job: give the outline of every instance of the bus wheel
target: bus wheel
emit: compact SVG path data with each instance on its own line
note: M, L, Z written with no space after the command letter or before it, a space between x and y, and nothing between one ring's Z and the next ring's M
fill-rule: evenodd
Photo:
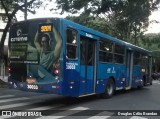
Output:
M114 93L114 88L115 90L114 86L115 87L113 79L109 78L111 79L108 79L108 82L107 82L105 91L102 95L103 98L108 98L112 97Z

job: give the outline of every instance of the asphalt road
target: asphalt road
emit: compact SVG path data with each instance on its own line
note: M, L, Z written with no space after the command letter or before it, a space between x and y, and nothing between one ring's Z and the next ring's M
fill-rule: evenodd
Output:
M80 98L75 98L60 96L52 94L40 94L28 92L24 92L16 90L4 88L0 88L0 114L7 115L9 115L11 110L13 117L7 116L0 116L0 119L8 118L15 119L21 119L23 114L23 118L27 118L36 119L34 118L43 119L48 119L46 118L53 119L73 119L71 118L78 119L159 119L160 117L160 116L155 116L156 114L160 114L160 82L158 81L153 81L153 85L145 87L141 90L135 89L127 91L118 91L112 98L108 99L103 99L97 96L92 96ZM30 115L30 117L26 117L26 115ZM13 113L13 111L17 112L19 113ZM18 114L18 116L15 115ZM10 112L5 112L8 111Z

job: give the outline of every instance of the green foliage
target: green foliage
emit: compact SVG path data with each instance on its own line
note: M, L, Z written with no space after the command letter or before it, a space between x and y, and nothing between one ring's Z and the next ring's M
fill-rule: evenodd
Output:
M85 14L81 14L81 15L77 17L71 16L66 17L66 19L68 19L75 22L85 26L93 29L104 33L108 33L110 31L107 26L105 19L99 17L89 16Z
M153 51L157 50L155 51L159 50L160 52L159 47L160 49L160 33L156 34L157 33L149 33L151 34L147 34L142 37L141 38L141 47L143 47L149 50Z
M160 2L160 0L56 0L58 5L57 6L58 9L62 8L62 13L64 12L77 13L82 9L83 9L85 14L87 11L88 16L90 15L95 16L99 16L105 19L108 29L112 29L109 32L111 35L118 38L134 44L139 45L139 41L149 24L149 20L148 18L152 11L156 9L157 9L158 5Z
M17 9L22 11L23 13L25 9L25 0L1 0L0 4L0 8L5 10L5 12L14 12L12 11ZM35 13L35 8L39 8L42 4L42 1L40 0L27 0L27 5L26 3L28 12Z
M157 33L149 33L151 34L147 34L143 36L141 41L142 41L140 46L151 51L152 51L152 55L154 59L154 64L153 64L155 68L156 72L157 71L159 70L160 72L159 68L160 70L160 33L156 34Z
M11 23L12 25L13 19L16 19L15 14L16 16L17 11L19 11L19 10L23 12L25 11L25 7L27 7L27 11L33 13L35 13L35 9L40 7L44 1L47 1L47 0L26 0L26 2L25 4L25 0L0 0L0 8L4 10L5 12L5 16L7 19L7 23L3 31L3 34L1 38L0 47L0 58L4 57L3 56L4 41L5 41L7 33L9 30ZM49 0L48 1L52 1L53 0Z

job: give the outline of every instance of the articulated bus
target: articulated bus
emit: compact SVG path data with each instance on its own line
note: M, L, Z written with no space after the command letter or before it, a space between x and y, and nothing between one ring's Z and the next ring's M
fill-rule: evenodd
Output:
M28 91L57 94L65 96L80 97L97 94L107 98L111 97L115 91L125 89L123 90L128 90L132 88L141 88L146 85L151 85L152 83L151 77L152 59L151 52L139 47L102 33L86 27L65 19L57 18L41 18L39 19L33 19L16 23L12 25L10 29L9 44L9 72L8 83L10 88L19 89L19 90Z

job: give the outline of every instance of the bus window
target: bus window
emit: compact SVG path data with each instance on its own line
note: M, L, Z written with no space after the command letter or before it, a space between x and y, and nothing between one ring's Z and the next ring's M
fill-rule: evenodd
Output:
M141 53L139 52L134 52L134 65L139 65L140 67L141 63Z
M123 64L124 62L124 61L125 47L115 44L115 48L114 57L114 62L117 63Z
M99 52L99 60L102 62L112 62L113 60L113 43L112 43L108 41L100 41L99 43L100 47Z
M75 30L71 29L67 29L66 34L67 35L66 44L67 49L66 50L66 57L69 59L77 59L77 32Z
M141 65L143 66L147 66L148 62L148 58L147 54L145 55L146 54L142 54L142 56L141 61L142 59Z

